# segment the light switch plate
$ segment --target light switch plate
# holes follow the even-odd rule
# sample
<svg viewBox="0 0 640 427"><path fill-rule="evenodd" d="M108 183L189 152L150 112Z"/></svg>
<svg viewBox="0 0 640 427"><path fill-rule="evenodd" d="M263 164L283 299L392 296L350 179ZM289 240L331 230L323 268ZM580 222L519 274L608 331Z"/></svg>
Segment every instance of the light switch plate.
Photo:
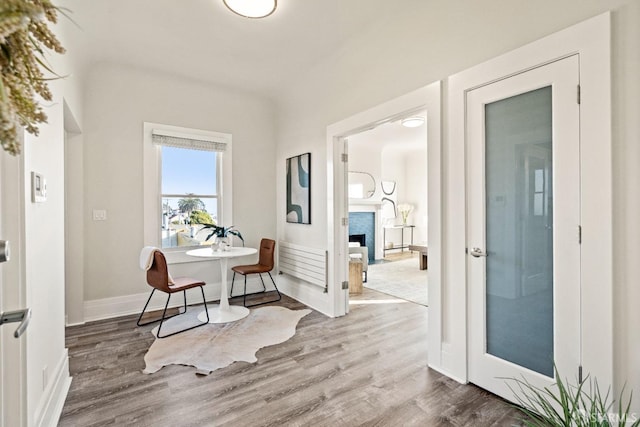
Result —
<svg viewBox="0 0 640 427"><path fill-rule="evenodd" d="M31 173L32 201L34 203L39 203L47 201L47 195L46 180L43 175L32 171Z"/></svg>

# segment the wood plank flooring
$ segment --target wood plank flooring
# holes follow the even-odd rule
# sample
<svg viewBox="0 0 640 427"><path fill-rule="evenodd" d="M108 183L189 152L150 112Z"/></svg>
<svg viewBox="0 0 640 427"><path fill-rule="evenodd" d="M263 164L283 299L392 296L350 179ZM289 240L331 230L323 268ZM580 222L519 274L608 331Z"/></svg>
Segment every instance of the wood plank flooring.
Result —
<svg viewBox="0 0 640 427"><path fill-rule="evenodd" d="M472 385L463 385L427 368L427 308L366 289L362 295L353 297L349 316L333 319L314 311L299 322L296 335L285 343L261 349L256 363L237 362L208 376L196 376L192 367L169 366L151 375L142 374L144 355L153 340L149 326L138 328L135 315L67 328L67 345L69 349L72 383L59 426L285 426L510 426L519 424L517 411L501 399ZM278 304L293 309L306 308L301 303L284 296Z"/></svg>

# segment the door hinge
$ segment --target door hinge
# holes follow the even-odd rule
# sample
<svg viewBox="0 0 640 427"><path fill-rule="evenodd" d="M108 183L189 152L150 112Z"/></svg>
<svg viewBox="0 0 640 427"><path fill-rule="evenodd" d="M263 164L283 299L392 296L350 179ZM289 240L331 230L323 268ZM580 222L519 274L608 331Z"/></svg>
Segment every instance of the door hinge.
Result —
<svg viewBox="0 0 640 427"><path fill-rule="evenodd" d="M348 226L349 224L349 219L347 217L343 217L342 219L341 217L341 225L344 226Z"/></svg>
<svg viewBox="0 0 640 427"><path fill-rule="evenodd" d="M577 104L581 104L581 86L579 85L577 85Z"/></svg>
<svg viewBox="0 0 640 427"><path fill-rule="evenodd" d="M343 163L347 163L348 161L348 154L346 153L342 153L341 156L341 160Z"/></svg>
<svg viewBox="0 0 640 427"><path fill-rule="evenodd" d="M582 242L582 228L580 224L578 227L578 243L581 244Z"/></svg>
<svg viewBox="0 0 640 427"><path fill-rule="evenodd" d="M349 288L349 282L347 281L342 281L341 286L342 284L342 290L348 290Z"/></svg>
<svg viewBox="0 0 640 427"><path fill-rule="evenodd" d="M581 365L579 365L578 370L578 384L581 384L583 381L583 370Z"/></svg>

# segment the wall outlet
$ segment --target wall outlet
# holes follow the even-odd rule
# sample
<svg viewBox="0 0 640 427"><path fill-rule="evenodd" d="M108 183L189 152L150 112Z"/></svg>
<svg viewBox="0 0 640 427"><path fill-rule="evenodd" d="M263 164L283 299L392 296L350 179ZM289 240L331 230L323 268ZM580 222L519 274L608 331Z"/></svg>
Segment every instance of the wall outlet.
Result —
<svg viewBox="0 0 640 427"><path fill-rule="evenodd" d="M107 214L106 210L100 210L94 209L93 212L93 220L96 221L105 221L107 218Z"/></svg>

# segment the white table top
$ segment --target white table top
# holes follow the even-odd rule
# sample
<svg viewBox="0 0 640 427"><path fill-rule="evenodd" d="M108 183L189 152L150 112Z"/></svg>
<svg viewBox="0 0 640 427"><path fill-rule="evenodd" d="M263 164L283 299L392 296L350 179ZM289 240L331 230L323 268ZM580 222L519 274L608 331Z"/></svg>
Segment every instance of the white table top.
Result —
<svg viewBox="0 0 640 427"><path fill-rule="evenodd" d="M248 247L232 247L226 251L213 251L210 247L201 248L187 251L185 255L196 257L217 259L224 258L232 258L250 255L257 253L257 249Z"/></svg>

